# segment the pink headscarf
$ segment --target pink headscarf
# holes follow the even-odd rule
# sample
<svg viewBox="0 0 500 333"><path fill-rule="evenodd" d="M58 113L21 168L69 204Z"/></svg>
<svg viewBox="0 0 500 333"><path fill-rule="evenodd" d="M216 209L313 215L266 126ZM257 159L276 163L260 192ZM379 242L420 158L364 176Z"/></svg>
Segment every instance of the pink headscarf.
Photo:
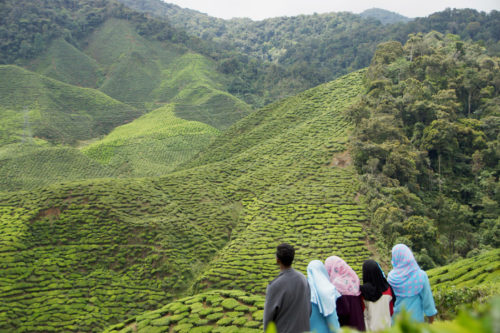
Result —
<svg viewBox="0 0 500 333"><path fill-rule="evenodd" d="M348 264L342 259L336 256L332 256L327 258L325 262L325 267L328 273L331 282L342 295L349 295L356 296L360 295L360 281L358 276Z"/></svg>

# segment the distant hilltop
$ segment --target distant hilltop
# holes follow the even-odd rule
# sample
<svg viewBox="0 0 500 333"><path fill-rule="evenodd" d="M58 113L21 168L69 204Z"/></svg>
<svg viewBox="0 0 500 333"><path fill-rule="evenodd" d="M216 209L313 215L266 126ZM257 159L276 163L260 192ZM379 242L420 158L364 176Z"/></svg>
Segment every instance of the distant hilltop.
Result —
<svg viewBox="0 0 500 333"><path fill-rule="evenodd" d="M413 20L412 19L404 16L397 13L382 9L378 8L372 8L364 11L359 15L365 18L373 18L379 20L384 25L388 24L392 24L401 22L405 23Z"/></svg>

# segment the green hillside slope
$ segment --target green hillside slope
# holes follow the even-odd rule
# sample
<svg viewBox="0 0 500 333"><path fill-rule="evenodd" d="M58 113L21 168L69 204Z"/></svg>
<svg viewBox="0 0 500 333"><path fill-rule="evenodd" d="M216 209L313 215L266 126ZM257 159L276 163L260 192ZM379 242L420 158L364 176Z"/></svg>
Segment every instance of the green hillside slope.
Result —
<svg viewBox="0 0 500 333"><path fill-rule="evenodd" d="M218 72L216 62L208 57L192 52L183 45L165 41L150 40L140 35L133 23L122 19L110 18L92 32L81 44L87 45L80 50L61 39L55 40L49 49L39 57L31 60L28 66L37 71L68 83L93 87L97 88L108 95L127 104L142 108L147 104L149 109L152 103L176 102L176 114L185 119L200 121L220 129L226 128L249 113L251 109L247 104L225 91L230 81L229 77Z"/></svg>
<svg viewBox="0 0 500 333"><path fill-rule="evenodd" d="M23 137L37 137L53 143L73 144L77 141L90 139L107 133L113 128L137 118L140 114L138 110L117 101L96 90L72 86L40 75L15 66L0 66L0 116L2 120L0 127L2 135L0 144L16 143L22 141Z"/></svg>
<svg viewBox="0 0 500 333"><path fill-rule="evenodd" d="M27 143L21 143L0 147L0 191L9 191L24 190L73 180L99 178L110 177L116 175L116 171L102 165L96 161L82 154L78 149L70 147L54 147L46 145L41 146Z"/></svg>
<svg viewBox="0 0 500 333"><path fill-rule="evenodd" d="M150 100L150 94L161 82L162 69L173 60L183 54L187 49L175 44L148 40L138 34L132 23L126 21L112 18L107 20L103 25L98 28L87 38L85 52L99 63L107 75L100 88L101 91L117 99L130 104L141 103Z"/></svg>
<svg viewBox="0 0 500 333"><path fill-rule="evenodd" d="M95 60L82 52L62 38L53 40L46 52L39 57L27 62L26 66L30 69L36 72L63 82L78 86L94 88L97 88L103 77L99 64Z"/></svg>
<svg viewBox="0 0 500 333"><path fill-rule="evenodd" d="M357 270L368 255L364 244L365 236L361 222L366 219L364 209L355 201L357 185L345 148L350 126L341 113L358 96L363 72L357 72L262 109L239 122L223 135L193 164L215 162L242 174L237 180L229 181L232 185L244 191L243 213L229 243L219 254L208 270L198 278L195 289L232 287L258 293L264 293L266 282L277 273L273 260L276 243L287 240L297 246L297 267L303 271L310 260L319 258L324 259L333 253L343 257Z"/></svg>
<svg viewBox="0 0 500 333"><path fill-rule="evenodd" d="M464 288L469 287L475 287L484 284L500 284L500 249L496 249L471 258L460 260L448 265L433 269L428 271L429 279L432 286L436 289L440 289L452 287Z"/></svg>
<svg viewBox="0 0 500 333"><path fill-rule="evenodd" d="M464 305L482 303L491 298L500 294L500 249L495 249L474 257L460 260L448 265L433 269L428 271L429 280L432 287L437 308L441 318L450 319L454 317Z"/></svg>
<svg viewBox="0 0 500 333"><path fill-rule="evenodd" d="M339 254L359 271L360 263L369 255L361 222L366 219L364 211L356 202L357 183L345 152L345 143L350 126L341 113L354 100L361 89L362 72L348 76L262 110L244 121L257 132L265 129L258 126L260 121L274 124L266 127L266 131L275 131L258 143L255 138L235 137L235 144L241 147L219 162L180 171L161 178L149 178L138 180L93 180L10 194L0 194L0 200L3 213L0 219L6 230L0 234L4 269L0 271L0 298L3 305L0 328L7 330L28 330L36 325L42 330L72 331L89 327L102 328L142 313L144 309L155 309L180 293L190 293L191 284L195 290L233 286L261 293L269 279L277 273L273 258L275 244L287 240L297 246L297 267L303 271L309 260ZM67 285L75 285L75 292L68 293ZM249 275L254 280L244 287ZM252 149L245 149L245 142L251 143ZM93 305L90 317L88 307ZM142 293L132 292L140 288Z"/></svg>
<svg viewBox="0 0 500 333"><path fill-rule="evenodd" d="M172 295L185 289L193 272L193 261L206 262L216 251L206 234L175 212L178 206L164 190L139 181L99 181L47 188L43 190L1 196L0 216L1 224L0 254L1 258L0 299L0 331L96 331L105 326L146 310L155 308L171 299Z"/></svg>
<svg viewBox="0 0 500 333"><path fill-rule="evenodd" d="M247 104L223 90L228 78L217 72L216 63L211 59L195 53L187 53L176 59L163 70L161 83L152 93L153 99L160 102L167 102L175 103L175 114L184 119L200 121L220 129L225 129L240 119L249 114L251 109Z"/></svg>
<svg viewBox="0 0 500 333"><path fill-rule="evenodd" d="M201 150L208 146L219 133L215 128L199 122L189 121L176 117L173 111L174 106L170 105L158 109L147 114L129 124L118 127L102 140L95 142L83 149L84 154L115 171L116 175L129 176L160 176L169 173L180 164L185 162Z"/></svg>

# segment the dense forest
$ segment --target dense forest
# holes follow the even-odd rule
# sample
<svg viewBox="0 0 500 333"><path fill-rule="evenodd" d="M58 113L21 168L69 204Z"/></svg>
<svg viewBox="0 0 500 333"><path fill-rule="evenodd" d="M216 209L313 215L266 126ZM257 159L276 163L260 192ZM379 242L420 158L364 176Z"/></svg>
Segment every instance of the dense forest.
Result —
<svg viewBox="0 0 500 333"><path fill-rule="evenodd" d="M366 76L366 95L348 112L356 125L351 143L354 162L365 184L363 192L372 215L371 220L372 226L381 237L380 246L403 242L420 251L419 260L427 268L463 257L474 255L483 249L496 248L500 245L500 189L499 184L500 130L500 58L489 56L482 46L461 41L459 36L432 32L426 35L418 34L412 35L404 46L394 41L379 45Z"/></svg>
<svg viewBox="0 0 500 333"><path fill-rule="evenodd" d="M133 1L127 0L107 1L103 0L37 1L23 1L10 1L0 4L0 58L2 63L12 63L23 58L31 58L43 52L54 38L63 37L74 45L81 44L88 34L110 17L126 19L134 23L139 33L148 38L171 41L182 44L217 61L219 71L234 77L227 85L228 91L251 105L259 107L280 98L286 97L369 65L376 47L381 42L394 40L405 43L409 34L434 30L444 33L457 34L465 40L479 41L492 54L500 50L500 34L496 28L500 25L500 11L486 13L468 9L462 10L448 9L425 18L418 18L411 21L388 24L381 23L380 14L357 15L349 13L333 13L274 18L261 21L252 21L248 19L223 20L156 0Z"/></svg>
<svg viewBox="0 0 500 333"><path fill-rule="evenodd" d="M435 30L444 34L448 33L457 34L464 40L478 41L493 54L500 51L500 31L500 12L496 11L485 13L470 9L448 9L423 18L417 18L407 23L383 24L380 19L380 15L358 15L347 12L272 18L260 21L245 19L222 20L195 11L182 9L175 5L167 4L160 0L146 0L140 1L118 0L130 7L158 17L166 18L171 24L205 40L215 42L233 55L226 54L221 62L221 70L233 73L237 76L232 85L233 92L248 94L261 87L265 87L269 98L264 98L265 103L270 101L274 97L287 96L290 91L297 92L331 80L340 76L369 65L377 45L385 41L396 40L404 45L409 35L420 32L425 33ZM267 72L271 71L273 75L267 76L255 75L255 60L263 60L265 64L270 62L273 66L265 68Z"/></svg>

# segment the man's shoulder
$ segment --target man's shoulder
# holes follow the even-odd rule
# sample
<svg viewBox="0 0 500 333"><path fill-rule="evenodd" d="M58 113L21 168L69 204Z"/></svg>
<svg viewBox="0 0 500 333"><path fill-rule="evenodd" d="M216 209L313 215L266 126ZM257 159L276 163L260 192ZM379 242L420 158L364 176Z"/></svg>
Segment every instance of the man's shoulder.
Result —
<svg viewBox="0 0 500 333"><path fill-rule="evenodd" d="M292 268L281 273L274 279L269 283L268 287L280 285L285 283L288 284L292 281L296 280L301 281L299 280L307 281L306 277L300 272Z"/></svg>

